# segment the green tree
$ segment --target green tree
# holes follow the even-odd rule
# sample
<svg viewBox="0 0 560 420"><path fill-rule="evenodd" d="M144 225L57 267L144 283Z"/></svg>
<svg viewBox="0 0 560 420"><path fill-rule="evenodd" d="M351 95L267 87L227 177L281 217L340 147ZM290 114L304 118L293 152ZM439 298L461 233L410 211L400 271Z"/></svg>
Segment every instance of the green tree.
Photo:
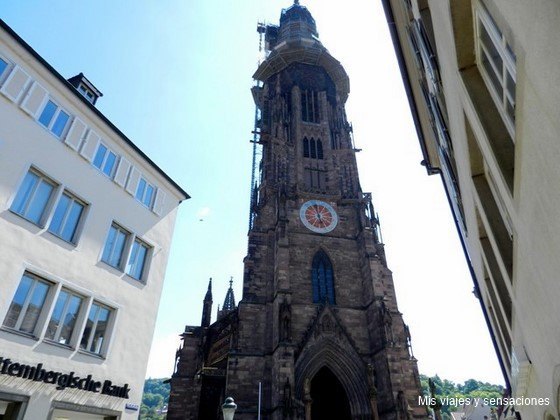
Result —
<svg viewBox="0 0 560 420"><path fill-rule="evenodd" d="M166 415L161 413L168 401L170 391L170 387L169 383L164 383L166 380L162 378L156 378L154 379L150 378L145 381L142 402L140 410L140 420L164 420Z"/></svg>
<svg viewBox="0 0 560 420"><path fill-rule="evenodd" d="M157 408L162 406L163 404L163 397L164 396L156 394L148 393L143 395L143 399L142 400L143 404L150 408Z"/></svg>
<svg viewBox="0 0 560 420"><path fill-rule="evenodd" d="M486 383L473 379L469 379L462 384L456 384L451 381L441 378L437 375L431 378L435 386L436 397L441 399L450 398L497 398L503 395L504 390L503 386ZM443 405L441 409L442 417L445 420L451 419L450 412L458 410L456 406ZM421 388L424 395L430 395L428 383L429 377L421 374L420 377Z"/></svg>

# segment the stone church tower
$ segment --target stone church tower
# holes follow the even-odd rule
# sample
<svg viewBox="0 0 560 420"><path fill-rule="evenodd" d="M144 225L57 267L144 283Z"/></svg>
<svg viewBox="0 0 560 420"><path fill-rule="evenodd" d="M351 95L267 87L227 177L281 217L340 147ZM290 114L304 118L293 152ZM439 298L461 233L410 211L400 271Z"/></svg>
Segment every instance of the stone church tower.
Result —
<svg viewBox="0 0 560 420"><path fill-rule="evenodd" d="M262 420L291 419L368 419L397 420L426 418L426 409L418 406L419 382L416 361L411 353L409 333L397 306L391 272L387 267L371 196L361 191L351 131L344 108L349 92L348 76L340 63L332 57L319 40L315 22L309 11L297 2L282 12L279 25L259 25L259 31L266 42L267 57L253 75L257 83L252 92L257 106L256 140L263 151L253 194L247 256L244 261L243 296L236 308L231 287L216 322L209 324L208 316L212 303L211 284L204 300L202 326L186 326L171 383L168 419L222 419L220 407L226 397L233 397L238 406L235 420L257 419L259 411Z"/></svg>

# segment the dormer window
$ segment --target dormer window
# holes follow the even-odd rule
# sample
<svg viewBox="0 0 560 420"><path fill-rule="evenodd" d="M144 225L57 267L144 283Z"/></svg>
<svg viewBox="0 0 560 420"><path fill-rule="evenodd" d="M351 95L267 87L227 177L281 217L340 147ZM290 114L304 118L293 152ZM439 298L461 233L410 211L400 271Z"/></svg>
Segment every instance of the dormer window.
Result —
<svg viewBox="0 0 560 420"><path fill-rule="evenodd" d="M75 76L68 79L68 82L89 102L94 105L99 97L103 96L101 92L85 77L83 73L79 73L79 74Z"/></svg>
<svg viewBox="0 0 560 420"><path fill-rule="evenodd" d="M93 92L84 85L85 84L80 83L79 87L78 85L78 90L89 102L93 104L95 100L95 96Z"/></svg>

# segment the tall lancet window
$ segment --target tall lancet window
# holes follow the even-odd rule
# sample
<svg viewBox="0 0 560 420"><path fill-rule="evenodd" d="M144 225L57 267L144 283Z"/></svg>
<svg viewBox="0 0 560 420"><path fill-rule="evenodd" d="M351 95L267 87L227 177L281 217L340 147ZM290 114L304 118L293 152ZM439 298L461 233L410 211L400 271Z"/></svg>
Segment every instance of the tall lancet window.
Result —
<svg viewBox="0 0 560 420"><path fill-rule="evenodd" d="M322 303L327 302L331 304L335 304L334 283L333 269L330 260L324 251L320 250L314 255L312 266L312 279L313 301L315 303Z"/></svg>
<svg viewBox="0 0 560 420"><path fill-rule="evenodd" d="M320 116L320 104L319 95L317 91L307 90L302 90L301 94L301 98L302 120L306 122L319 123L321 119Z"/></svg>

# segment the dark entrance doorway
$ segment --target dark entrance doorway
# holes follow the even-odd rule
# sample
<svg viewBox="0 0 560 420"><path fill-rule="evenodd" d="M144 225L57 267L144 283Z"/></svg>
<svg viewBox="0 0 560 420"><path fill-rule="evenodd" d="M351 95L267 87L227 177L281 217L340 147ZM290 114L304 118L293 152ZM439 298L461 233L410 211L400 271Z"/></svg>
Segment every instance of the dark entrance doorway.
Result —
<svg viewBox="0 0 560 420"><path fill-rule="evenodd" d="M224 399L225 379L224 377L203 376L200 397L199 414L198 419L213 420L221 418L221 405Z"/></svg>
<svg viewBox="0 0 560 420"><path fill-rule="evenodd" d="M311 393L312 403L311 416L312 420L323 420L328 419L347 420L351 420L351 414L349 402L345 391L341 383L331 371L326 367L322 367L313 378L311 382Z"/></svg>

